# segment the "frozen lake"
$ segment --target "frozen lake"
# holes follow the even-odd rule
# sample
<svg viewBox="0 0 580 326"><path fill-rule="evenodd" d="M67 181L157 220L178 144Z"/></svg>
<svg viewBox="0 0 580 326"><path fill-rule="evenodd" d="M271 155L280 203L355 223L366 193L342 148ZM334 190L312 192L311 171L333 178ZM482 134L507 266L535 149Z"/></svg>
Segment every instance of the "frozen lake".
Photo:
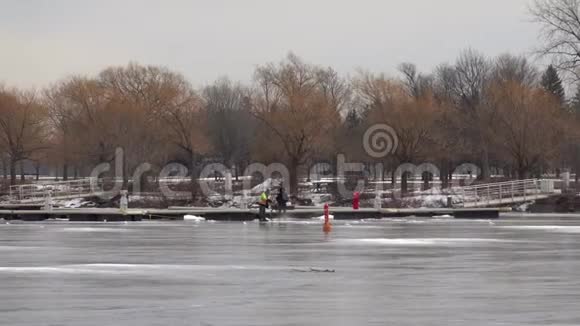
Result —
<svg viewBox="0 0 580 326"><path fill-rule="evenodd" d="M143 222L126 224L49 222L45 223L0 223L0 325L9 325L384 325L580 325L580 221L545 219L511 218L493 222L486 221L430 220L426 219L336 222L332 234L323 235L320 221L289 221L269 223ZM310 268L336 271L332 273L311 272Z"/></svg>

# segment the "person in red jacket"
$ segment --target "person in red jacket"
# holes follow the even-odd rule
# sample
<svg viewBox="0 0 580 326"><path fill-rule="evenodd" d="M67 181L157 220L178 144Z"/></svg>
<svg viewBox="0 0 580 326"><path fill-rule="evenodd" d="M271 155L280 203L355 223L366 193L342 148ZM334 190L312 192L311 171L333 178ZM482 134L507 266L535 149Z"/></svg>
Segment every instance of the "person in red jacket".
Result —
<svg viewBox="0 0 580 326"><path fill-rule="evenodd" d="M352 205L353 209L358 210L359 208L360 200L360 196L359 192L355 192L353 198Z"/></svg>

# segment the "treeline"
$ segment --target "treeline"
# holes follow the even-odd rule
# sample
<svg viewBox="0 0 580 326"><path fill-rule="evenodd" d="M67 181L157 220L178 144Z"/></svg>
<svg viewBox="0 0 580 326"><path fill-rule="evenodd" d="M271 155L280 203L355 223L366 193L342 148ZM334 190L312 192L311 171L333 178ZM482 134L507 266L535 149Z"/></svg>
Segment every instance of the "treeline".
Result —
<svg viewBox="0 0 580 326"><path fill-rule="evenodd" d="M360 70L353 78L345 78L331 68L306 63L292 54L279 63L257 67L251 86L232 82L225 78L201 89L195 89L182 74L162 67L135 65L107 68L95 77L75 76L59 81L45 90L33 92L4 87L0 91L0 150L4 175L9 175L12 184L17 183L17 172L21 161L28 160L57 169L63 179L87 174L96 164L113 161L116 148L124 149L124 177L130 178L134 170L144 163L151 163L153 171L171 162L178 162L190 167L193 183L203 162L216 161L240 171L251 162L282 162L290 169L292 190L296 189L298 177L303 176L307 168L317 162L334 162L337 153L344 153L349 161L385 163L387 174L401 164L432 162L441 169L444 184L451 168L467 161L481 167L480 179L486 179L494 172L518 179L569 168L576 172L580 169L580 95L567 101L558 72L551 66L542 72L524 57L505 54L492 59L470 49L461 53L454 64L442 64L429 73L419 72L413 64L406 63L399 66L400 74L394 77ZM368 156L362 145L363 133L377 123L389 124L397 133L398 146L393 154L379 159Z"/></svg>

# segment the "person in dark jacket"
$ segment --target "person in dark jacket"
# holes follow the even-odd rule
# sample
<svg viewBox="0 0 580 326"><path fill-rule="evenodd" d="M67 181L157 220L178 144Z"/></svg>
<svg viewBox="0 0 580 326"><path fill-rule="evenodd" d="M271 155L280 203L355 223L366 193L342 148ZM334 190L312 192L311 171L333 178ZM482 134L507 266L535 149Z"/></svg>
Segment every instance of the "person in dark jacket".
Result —
<svg viewBox="0 0 580 326"><path fill-rule="evenodd" d="M281 186L278 193L276 197L277 207L277 208L279 212L284 212L285 214L287 206L288 198L287 194L284 192L284 188Z"/></svg>

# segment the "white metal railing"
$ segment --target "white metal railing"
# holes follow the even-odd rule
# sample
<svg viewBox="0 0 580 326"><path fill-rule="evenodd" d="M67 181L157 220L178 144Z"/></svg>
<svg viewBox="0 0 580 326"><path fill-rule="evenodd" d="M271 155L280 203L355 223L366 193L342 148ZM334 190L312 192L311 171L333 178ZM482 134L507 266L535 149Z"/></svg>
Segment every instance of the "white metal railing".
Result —
<svg viewBox="0 0 580 326"><path fill-rule="evenodd" d="M482 206L498 205L535 200L542 196L555 193L553 180L537 179L529 179L525 180L519 180L470 186L462 187L455 191L463 198L462 202L464 207L469 206Z"/></svg>
<svg viewBox="0 0 580 326"><path fill-rule="evenodd" d="M89 195L98 191L101 187L97 178L86 178L76 180L56 182L48 184L28 184L11 186L9 190L10 199L13 201L28 202L42 202L49 191L52 198L62 198Z"/></svg>

